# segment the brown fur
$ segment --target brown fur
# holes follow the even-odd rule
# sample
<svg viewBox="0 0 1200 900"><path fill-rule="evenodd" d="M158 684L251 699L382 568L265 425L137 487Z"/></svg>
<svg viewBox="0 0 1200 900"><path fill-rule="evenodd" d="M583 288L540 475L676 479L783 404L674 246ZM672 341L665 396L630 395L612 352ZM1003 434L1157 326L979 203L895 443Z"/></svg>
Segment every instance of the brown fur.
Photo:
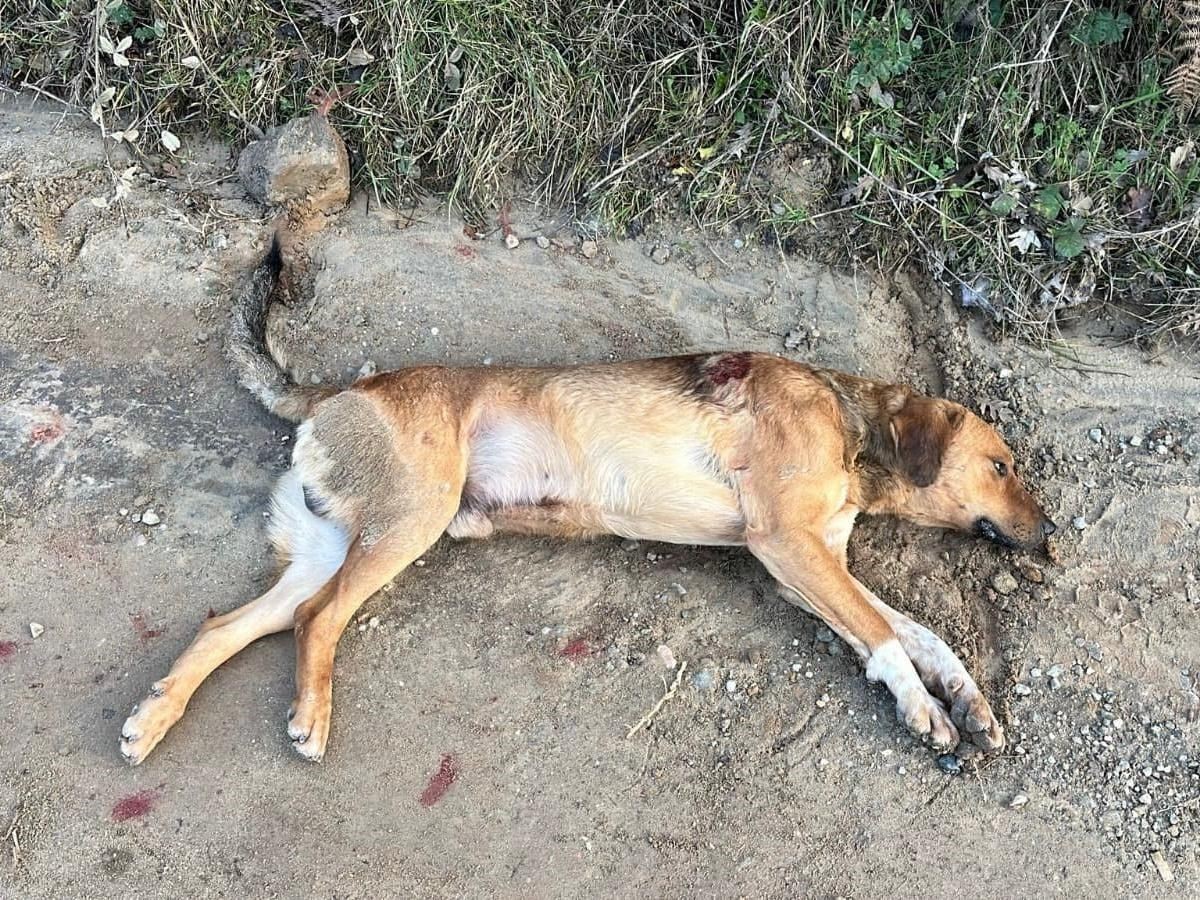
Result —
<svg viewBox="0 0 1200 900"><path fill-rule="evenodd" d="M338 638L360 604L442 536L483 537L502 531L572 538L610 533L653 540L746 546L774 574L790 599L824 619L866 661L868 677L888 683L906 725L938 747L951 746L962 735L991 750L1003 745L1002 731L973 681L943 642L875 597L846 570L846 543L858 513L896 515L924 525L984 532L1003 543L1036 548L1053 527L1013 472L1012 454L996 431L957 403L922 396L911 389L811 367L762 354L732 352L570 368L414 368L373 376L313 405L297 434L290 491L302 485L309 532L284 525L275 542L294 567L269 594L232 613L206 622L199 637L124 726L121 749L132 763L140 762L182 712L192 692L210 671L258 635L294 626L297 644L297 685L288 731L297 750L310 759L322 757L328 736L333 661ZM344 535L346 545L328 568L305 562L312 533Z"/></svg>

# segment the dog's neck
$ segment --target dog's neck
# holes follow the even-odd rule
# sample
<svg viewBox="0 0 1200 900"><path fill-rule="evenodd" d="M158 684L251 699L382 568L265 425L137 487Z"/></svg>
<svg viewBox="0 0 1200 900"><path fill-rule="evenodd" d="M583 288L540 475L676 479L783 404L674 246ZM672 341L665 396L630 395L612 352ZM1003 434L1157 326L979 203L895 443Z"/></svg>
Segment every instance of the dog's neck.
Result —
<svg viewBox="0 0 1200 900"><path fill-rule="evenodd" d="M907 507L918 489L898 470L889 425L890 416L886 409L889 397L896 390L896 386L831 370L822 370L820 374L838 399L845 426L846 444L844 451L844 463L851 479L849 502L867 514L889 514L905 516Z"/></svg>

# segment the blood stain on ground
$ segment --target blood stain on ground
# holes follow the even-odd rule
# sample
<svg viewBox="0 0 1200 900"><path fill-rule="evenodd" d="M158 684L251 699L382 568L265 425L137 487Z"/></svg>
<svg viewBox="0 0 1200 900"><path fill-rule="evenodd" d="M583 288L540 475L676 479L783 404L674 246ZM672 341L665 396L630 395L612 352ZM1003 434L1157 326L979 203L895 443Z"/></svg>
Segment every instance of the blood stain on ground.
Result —
<svg viewBox="0 0 1200 900"><path fill-rule="evenodd" d="M146 642L161 635L165 629L158 629L152 628L147 624L144 613L139 612L131 615L131 621L134 629L142 643Z"/></svg>
<svg viewBox="0 0 1200 900"><path fill-rule="evenodd" d="M17 641L5 640L0 642L0 661L7 661L14 656L18 649Z"/></svg>
<svg viewBox="0 0 1200 900"><path fill-rule="evenodd" d="M559 651L559 655L568 659L577 660L587 657L592 654L592 649L586 638L581 637L572 639Z"/></svg>
<svg viewBox="0 0 1200 900"><path fill-rule="evenodd" d="M420 798L421 806L430 807L442 799L450 787L457 779L460 772L457 759L451 754L445 754L441 759L438 770L431 778Z"/></svg>
<svg viewBox="0 0 1200 900"><path fill-rule="evenodd" d="M114 822L123 822L133 819L141 818L151 812L158 799L158 793L153 789L144 789L119 800L112 808L111 815Z"/></svg>

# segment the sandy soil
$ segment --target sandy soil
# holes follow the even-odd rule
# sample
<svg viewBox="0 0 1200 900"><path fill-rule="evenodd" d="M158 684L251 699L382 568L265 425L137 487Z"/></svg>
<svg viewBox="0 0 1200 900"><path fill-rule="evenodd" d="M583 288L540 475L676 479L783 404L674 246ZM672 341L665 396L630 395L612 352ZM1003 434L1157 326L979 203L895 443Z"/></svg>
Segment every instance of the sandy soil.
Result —
<svg viewBox="0 0 1200 900"><path fill-rule="evenodd" d="M396 214L357 201L312 246L315 297L289 310L286 331L304 376L346 382L369 359L382 369L414 362L566 362L728 347L765 349L941 390L998 420L1063 531L1058 565L892 522L867 523L852 541L852 566L878 593L936 627L970 661L1008 722L1007 752L949 775L896 724L890 701L815 621L778 599L766 574L742 551L601 541L575 545L520 539L442 544L368 604L340 645L330 754L317 766L294 757L283 734L294 653L289 635L262 640L216 672L148 763L129 770L116 752L119 723L213 610L231 609L261 590L271 576L262 513L273 479L287 464L290 430L234 385L219 351L230 288L262 249L264 214L241 196L226 147L187 145L175 171L133 177L123 201L101 208L128 162L106 156L93 129L29 98L4 98L0 106L0 892L4 897L165 896L960 896L1196 896L1199 867L1200 436L1195 431L1200 368L1184 359L1144 357L1093 335L1044 351L988 339L935 291L902 281L888 284L673 228L581 256L568 229L546 231L566 246L535 245L536 210L517 211L521 247L509 252L496 234L473 242L443 209ZM665 690L660 644L690 665L682 686L645 732L625 734ZM655 245L672 250L664 266L648 258Z"/></svg>

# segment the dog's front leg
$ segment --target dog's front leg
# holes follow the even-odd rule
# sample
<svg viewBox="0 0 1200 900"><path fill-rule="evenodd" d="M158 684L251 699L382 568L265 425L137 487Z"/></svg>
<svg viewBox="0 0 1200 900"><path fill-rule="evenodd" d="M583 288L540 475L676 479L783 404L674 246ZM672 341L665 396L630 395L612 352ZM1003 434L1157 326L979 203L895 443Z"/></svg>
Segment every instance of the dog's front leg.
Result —
<svg viewBox="0 0 1200 900"><path fill-rule="evenodd" d="M943 704L928 692L890 623L859 591L855 583L820 537L801 531L786 531L751 537L748 547L785 589L785 596L819 616L856 651L865 662L867 679L884 682L896 699L898 716L913 734L939 749L949 749L958 743L957 730Z"/></svg>
<svg viewBox="0 0 1200 900"><path fill-rule="evenodd" d="M889 624L928 689L949 707L952 721L967 738L984 750L998 750L1004 746L1004 734L987 701L962 662L945 642L930 630L892 608L867 588L851 576L860 593Z"/></svg>

